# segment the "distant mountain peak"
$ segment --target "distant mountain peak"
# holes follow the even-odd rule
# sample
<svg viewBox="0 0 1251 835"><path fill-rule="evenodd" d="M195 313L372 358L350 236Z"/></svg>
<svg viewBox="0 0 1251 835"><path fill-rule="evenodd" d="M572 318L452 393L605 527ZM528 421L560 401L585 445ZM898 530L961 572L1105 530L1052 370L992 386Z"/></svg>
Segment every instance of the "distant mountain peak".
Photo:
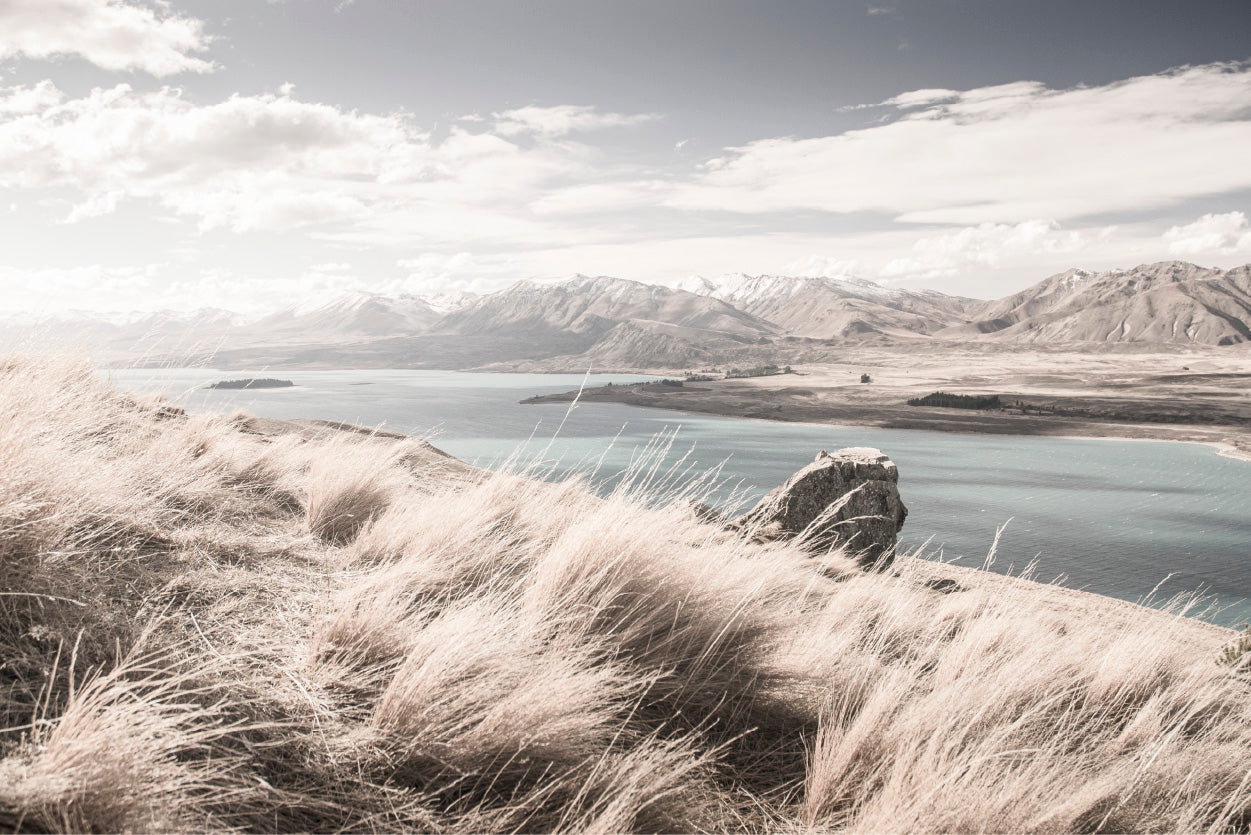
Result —
<svg viewBox="0 0 1251 835"><path fill-rule="evenodd" d="M874 281L851 275L825 276L793 276L774 274L763 274L729 273L710 278L695 276L682 282L677 286L700 295L709 295L727 300L758 300L767 296L795 295L819 288L825 288L863 295L886 296L917 295L918 292L887 287ZM921 295L929 295L931 291L920 291Z"/></svg>
<svg viewBox="0 0 1251 835"><path fill-rule="evenodd" d="M679 286L698 295L716 298L776 325L784 332L799 336L828 339L875 337L894 334L926 334L964 320L964 309L967 301L931 291L914 291L887 287L866 279L850 275L827 277L732 273L710 278L695 276L682 282Z"/></svg>
<svg viewBox="0 0 1251 835"><path fill-rule="evenodd" d="M986 302L973 308L973 324L947 335L992 334L995 339L1035 343L1068 342L1135 342L1229 344L1251 341L1251 275L1246 267L1224 270L1205 268L1186 261L1171 260L1100 272L1073 269L1054 275L1007 298Z"/></svg>

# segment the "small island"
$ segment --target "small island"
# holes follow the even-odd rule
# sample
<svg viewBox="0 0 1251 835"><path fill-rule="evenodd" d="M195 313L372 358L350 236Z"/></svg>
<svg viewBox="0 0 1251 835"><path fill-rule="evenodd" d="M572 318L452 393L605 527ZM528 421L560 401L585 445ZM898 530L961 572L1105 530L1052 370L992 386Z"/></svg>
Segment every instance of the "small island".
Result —
<svg viewBox="0 0 1251 835"><path fill-rule="evenodd" d="M292 387L296 384L289 380L266 378L247 378L243 379L217 381L204 387L208 389L264 389Z"/></svg>

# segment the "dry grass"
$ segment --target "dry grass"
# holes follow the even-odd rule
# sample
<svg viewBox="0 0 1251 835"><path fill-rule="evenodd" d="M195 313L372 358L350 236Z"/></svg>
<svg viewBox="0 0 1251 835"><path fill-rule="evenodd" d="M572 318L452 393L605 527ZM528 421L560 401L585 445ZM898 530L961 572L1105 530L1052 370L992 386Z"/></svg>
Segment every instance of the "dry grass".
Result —
<svg viewBox="0 0 1251 835"><path fill-rule="evenodd" d="M791 545L755 545L695 518L676 483L646 464L609 498L595 498L580 483L547 484L516 474L473 474L413 443L343 431L258 432L244 419L171 415L156 402L113 393L75 362L11 357L0 365L0 829L36 831L755 831L1245 831L1251 823L1251 702L1234 633L1123 605L1055 606L1051 589L1021 580L931 588L934 565L902 557L892 573L863 573L843 554L812 561Z"/></svg>
<svg viewBox="0 0 1251 835"><path fill-rule="evenodd" d="M377 455L372 457L362 456L352 443L326 443L325 448L309 466L306 513L309 530L322 540L335 545L349 544L368 523L385 510L400 489L398 479L394 477L396 456Z"/></svg>

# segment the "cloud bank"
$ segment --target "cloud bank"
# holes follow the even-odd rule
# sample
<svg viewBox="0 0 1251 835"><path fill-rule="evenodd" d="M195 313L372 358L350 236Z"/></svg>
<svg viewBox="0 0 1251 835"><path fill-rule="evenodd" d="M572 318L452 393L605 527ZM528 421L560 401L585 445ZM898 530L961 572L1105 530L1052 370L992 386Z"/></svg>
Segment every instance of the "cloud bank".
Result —
<svg viewBox="0 0 1251 835"><path fill-rule="evenodd" d="M101 223L110 216L190 221L179 235L266 235L264 249L280 235L317 261L349 266L336 272L294 266L288 279L236 275L194 262L200 277L177 287L167 277L184 265L65 273L71 285L96 282L100 293L168 285L179 293L233 292L251 283L289 291L298 286L449 289L471 285L481 291L529 274L614 273L665 281L700 272L794 272L918 281L1009 271L1024 277L1075 266L1127 266L1171 254L1196 260L1243 257L1251 251L1251 227L1243 210L1210 215L1186 203L1251 189L1251 64L1215 64L1179 69L1102 86L1057 90L1030 81L962 91L927 89L901 93L875 105L892 120L830 136L761 138L697 161L698 142L677 134L655 140L664 153L631 157L619 143L594 144L607 130L625 130L660 119L656 113L618 113L587 106L525 107L459 119L448 129L430 130L403 111L371 113L299 98L292 87L200 103L179 88L113 84L82 94L68 94L50 81L0 88L0 181L12 216L55 210L61 223ZM131 15L147 36L183 19L128 3L51 0L39 9ZM36 47L26 23L17 36L0 29L4 54L89 54L89 43L70 48L72 27ZM165 63L141 64L138 50L116 65L153 72L197 71L190 55L205 43L197 23L191 39L171 40ZM352 254L381 252L390 275L356 268ZM30 15L34 0L0 0L0 16ZM165 264L173 255L145 252L135 258ZM1 273L10 286L31 271ZM1170 206L1168 221L1144 213Z"/></svg>
<svg viewBox="0 0 1251 835"><path fill-rule="evenodd" d="M1251 227L1245 213L1237 210L1222 214L1206 214L1190 224L1170 227L1163 236L1171 253L1183 256L1244 253L1251 254Z"/></svg>
<svg viewBox="0 0 1251 835"><path fill-rule="evenodd" d="M677 186L668 203L676 207L750 213L769 211L883 212L905 222L954 224L1019 223L1040 217L1064 221L1106 213L1136 211L1179 203L1195 197L1251 188L1251 168L1244 159L1251 144L1251 68L1246 64L1217 64L1187 68L1096 87L1054 90L1033 81L963 91L923 90L900 94L882 105L909 109L893 122L831 136L811 138L768 138L730 149L708 162L692 181Z"/></svg>
<svg viewBox="0 0 1251 835"><path fill-rule="evenodd" d="M193 217L203 230L226 228L239 232L289 229L330 224L342 230L408 223L395 234L467 238L498 233L507 239L533 223L515 213L510 217L501 207L526 205L554 178L577 176L586 166L576 145L524 148L504 137L458 129L436 142L403 114L373 115L297 99L289 93L235 96L210 105L194 105L175 87L142 93L124 84L71 99L47 81L32 87L0 88L0 187L30 189L66 187L83 196L65 220L73 221L112 212L125 200L147 199L177 215Z"/></svg>
<svg viewBox="0 0 1251 835"><path fill-rule="evenodd" d="M151 7L121 0L4 0L0 5L0 59L19 57L42 59L76 55L104 69L115 71L138 70L160 77L186 72L204 73L214 70L213 62L192 55L207 49L210 39L205 35L203 21L168 13L164 4Z"/></svg>
<svg viewBox="0 0 1251 835"><path fill-rule="evenodd" d="M627 127L661 119L660 114L650 113L637 114L599 113L594 107L586 106L563 105L547 107L531 106L493 113L495 132L505 136L515 136L528 133L550 138L575 133L618 127Z"/></svg>

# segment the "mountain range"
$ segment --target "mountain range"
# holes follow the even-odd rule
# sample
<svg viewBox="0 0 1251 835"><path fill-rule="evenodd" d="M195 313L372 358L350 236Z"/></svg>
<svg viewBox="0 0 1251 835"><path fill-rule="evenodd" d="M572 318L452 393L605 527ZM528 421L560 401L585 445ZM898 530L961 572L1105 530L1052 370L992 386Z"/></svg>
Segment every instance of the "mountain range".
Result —
<svg viewBox="0 0 1251 835"><path fill-rule="evenodd" d="M1006 298L984 301L929 291L886 287L864 279L734 275L689 280L673 288L617 278L577 276L558 282L522 281L490 295L436 299L356 293L317 307L294 307L251 322L222 310L123 317L120 321L73 314L20 327L11 318L5 327L10 339L70 341L115 362L154 364L208 363L223 367L278 365L529 370L693 368L708 364L818 361L844 344L951 342L1050 344L1132 343L1228 345L1251 341L1251 264L1224 271L1171 261L1097 273L1074 269L1050 277Z"/></svg>
<svg viewBox="0 0 1251 835"><path fill-rule="evenodd" d="M1075 269L1051 277L1015 295L970 307L971 328L978 333L993 335L995 339L1032 343L1075 342L1120 342L1234 344L1251 340L1251 264L1228 270L1206 269L1186 262L1170 261L1141 266L1132 270L1095 273ZM950 334L968 333L968 326L951 329Z"/></svg>

